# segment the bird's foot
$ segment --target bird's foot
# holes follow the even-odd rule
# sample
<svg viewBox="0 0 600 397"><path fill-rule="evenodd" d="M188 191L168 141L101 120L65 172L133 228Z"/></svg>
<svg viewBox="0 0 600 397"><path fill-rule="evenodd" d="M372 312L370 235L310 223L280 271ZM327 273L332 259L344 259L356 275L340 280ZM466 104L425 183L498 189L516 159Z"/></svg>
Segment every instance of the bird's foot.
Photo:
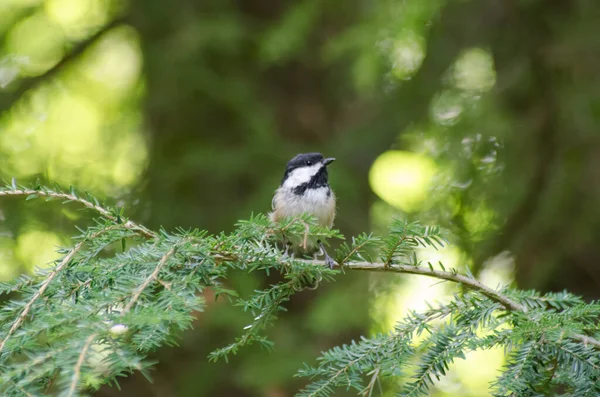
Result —
<svg viewBox="0 0 600 397"><path fill-rule="evenodd" d="M285 244L285 249L283 255L283 257L287 257L289 256L289 252L291 245L289 242Z"/></svg>
<svg viewBox="0 0 600 397"><path fill-rule="evenodd" d="M325 256L325 262L328 267L333 270L337 264L334 259L329 256L322 242L320 241L318 242L320 249L320 254Z"/></svg>
<svg viewBox="0 0 600 397"><path fill-rule="evenodd" d="M333 270L337 264L329 255L325 254L325 263Z"/></svg>

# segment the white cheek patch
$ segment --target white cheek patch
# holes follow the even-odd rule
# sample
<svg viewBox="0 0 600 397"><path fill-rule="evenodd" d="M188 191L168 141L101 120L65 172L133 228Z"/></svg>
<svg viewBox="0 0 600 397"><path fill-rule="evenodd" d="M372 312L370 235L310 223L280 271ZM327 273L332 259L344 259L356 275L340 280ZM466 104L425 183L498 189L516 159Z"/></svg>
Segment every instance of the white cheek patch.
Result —
<svg viewBox="0 0 600 397"><path fill-rule="evenodd" d="M314 175L322 168L322 164L318 163L311 166L301 167L294 170L290 173L283 186L289 188L294 188L305 183L309 182Z"/></svg>

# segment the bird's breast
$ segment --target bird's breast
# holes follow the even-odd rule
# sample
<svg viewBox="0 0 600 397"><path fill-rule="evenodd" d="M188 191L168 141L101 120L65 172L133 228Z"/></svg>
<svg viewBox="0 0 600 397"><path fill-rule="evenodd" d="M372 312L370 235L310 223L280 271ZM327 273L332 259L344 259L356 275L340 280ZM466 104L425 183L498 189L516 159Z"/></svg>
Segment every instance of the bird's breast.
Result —
<svg viewBox="0 0 600 397"><path fill-rule="evenodd" d="M335 215L335 196L329 187L321 187L313 189L308 189L302 194L296 194L290 189L279 189L276 193L274 200L274 216L275 220L281 219L287 217L298 216L305 213L311 214L316 217L319 224L330 227L332 226Z"/></svg>

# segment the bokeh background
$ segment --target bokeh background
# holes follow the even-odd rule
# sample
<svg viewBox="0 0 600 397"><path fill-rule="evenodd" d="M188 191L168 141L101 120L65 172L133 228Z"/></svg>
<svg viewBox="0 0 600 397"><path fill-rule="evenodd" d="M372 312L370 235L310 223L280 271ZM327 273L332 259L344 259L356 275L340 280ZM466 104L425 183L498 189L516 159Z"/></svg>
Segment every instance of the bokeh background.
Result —
<svg viewBox="0 0 600 397"><path fill-rule="evenodd" d="M338 159L330 169L331 183L339 198L338 228L348 236L366 231L383 233L393 215L441 225L449 230L452 244L444 250L420 252L421 258L472 271L491 286L507 283L543 291L568 289L591 300L600 297L600 43L600 3L596 0L343 0L1 0L0 5L0 178L24 182L39 179L85 190L127 210L129 216L153 228L198 227L215 233L231 231L236 221L270 209L270 199L281 178L285 162L299 152L318 151ZM157 350L153 383L138 375L120 381L121 389L103 387L96 396L291 396L305 381L292 376L303 362L313 362L320 351L374 332L387 330L411 308L424 308L424 301L445 300L454 287L419 277L359 274L342 275L335 284L295 296L279 323L268 332L276 343L275 353L248 347L228 363L208 363L206 354L230 341L250 319L222 300L198 315L194 330L181 335L181 346ZM89 224L91 215L68 205L7 199L0 201L0 280L10 279L54 260L56 246L67 245L77 226ZM487 396L487 385L502 363L502 351L486 351L457 362L434 396ZM268 284L269 280L238 274L228 282L247 292Z"/></svg>

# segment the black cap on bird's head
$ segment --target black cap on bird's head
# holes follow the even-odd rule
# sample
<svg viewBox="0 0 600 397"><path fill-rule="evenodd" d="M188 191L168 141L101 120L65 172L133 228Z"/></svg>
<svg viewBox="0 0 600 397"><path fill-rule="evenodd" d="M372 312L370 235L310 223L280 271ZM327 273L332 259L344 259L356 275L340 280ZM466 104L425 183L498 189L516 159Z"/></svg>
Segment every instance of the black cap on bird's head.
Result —
<svg viewBox="0 0 600 397"><path fill-rule="evenodd" d="M314 153L306 153L298 154L287 163L286 170L290 171L297 168L309 166L312 166L316 164L321 163L326 166L335 161L335 158L324 158L321 153L312 152Z"/></svg>
<svg viewBox="0 0 600 397"><path fill-rule="evenodd" d="M328 177L327 170L327 166L333 162L336 158L326 158L320 153L315 152L311 153L306 153L298 154L288 162L282 182L282 185L290 176L294 174L298 176L298 178L293 178L299 185L314 186L316 187L326 185ZM301 171L301 175L297 173ZM305 180L308 176L309 180Z"/></svg>

